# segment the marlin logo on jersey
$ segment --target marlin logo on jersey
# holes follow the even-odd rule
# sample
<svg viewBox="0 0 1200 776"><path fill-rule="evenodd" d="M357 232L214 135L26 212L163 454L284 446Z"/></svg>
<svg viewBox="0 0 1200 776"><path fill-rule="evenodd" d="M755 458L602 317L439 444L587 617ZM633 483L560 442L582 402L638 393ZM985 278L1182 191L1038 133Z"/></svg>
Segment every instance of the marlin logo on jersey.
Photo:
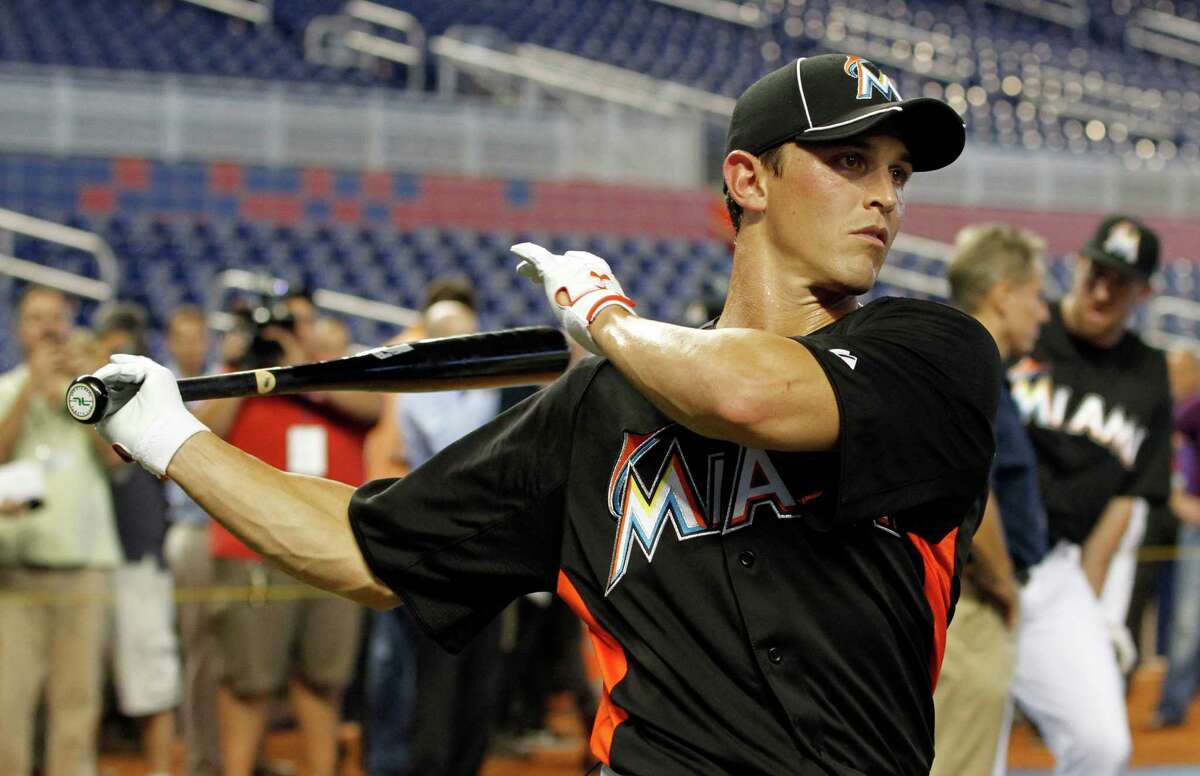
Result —
<svg viewBox="0 0 1200 776"><path fill-rule="evenodd" d="M1147 436L1147 429L1121 405L1108 406L1106 398L1091 391L1074 403L1075 390L1068 386L1056 386L1044 366L1026 357L1009 371L1013 398L1024 423L1075 436L1086 436L1097 444L1110 450L1126 469L1133 469L1139 451Z"/></svg>
<svg viewBox="0 0 1200 776"><path fill-rule="evenodd" d="M609 594L626 574L635 545L650 563L669 525L680 542L702 537L722 534L750 526L757 511L765 507L781 519L796 516L799 505L818 497L819 493L809 494L797 502L765 451L716 442L682 432L675 425L644 435L625 432L623 447L611 476L607 499L611 513L617 520L616 535L605 594ZM702 479L696 477L695 463L700 463Z"/></svg>
<svg viewBox="0 0 1200 776"><path fill-rule="evenodd" d="M872 64L858 55L848 55L844 67L844 72L852 78L857 79L857 100L869 100L876 89L885 100L900 101L902 98L894 83L886 74L881 72L877 75L866 66Z"/></svg>

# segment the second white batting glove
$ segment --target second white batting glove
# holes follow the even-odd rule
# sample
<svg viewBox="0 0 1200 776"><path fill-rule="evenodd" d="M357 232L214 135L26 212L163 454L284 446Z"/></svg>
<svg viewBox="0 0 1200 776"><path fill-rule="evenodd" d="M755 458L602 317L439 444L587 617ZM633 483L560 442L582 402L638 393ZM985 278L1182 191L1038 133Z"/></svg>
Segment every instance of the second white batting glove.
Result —
<svg viewBox="0 0 1200 776"><path fill-rule="evenodd" d="M1125 624L1107 622L1108 633L1116 655L1118 666L1122 674L1128 674L1136 667L1138 658L1138 651L1131 633Z"/></svg>
<svg viewBox="0 0 1200 776"><path fill-rule="evenodd" d="M510 249L524 260L517 265L517 273L542 284L553 310L567 331L582 347L597 355L605 355L590 335L589 327L601 310L617 305L632 313L635 304L624 292L605 260L591 253L580 251L569 251L562 255L557 255L534 243L519 243Z"/></svg>
<svg viewBox="0 0 1200 776"><path fill-rule="evenodd" d="M186 409L179 392L175 376L166 368L145 357L118 354L112 356L110 363L95 371L95 376L111 385L140 386L129 402L97 424L98 430L119 452L136 461L153 474L162 478L177 450L193 435L209 429Z"/></svg>

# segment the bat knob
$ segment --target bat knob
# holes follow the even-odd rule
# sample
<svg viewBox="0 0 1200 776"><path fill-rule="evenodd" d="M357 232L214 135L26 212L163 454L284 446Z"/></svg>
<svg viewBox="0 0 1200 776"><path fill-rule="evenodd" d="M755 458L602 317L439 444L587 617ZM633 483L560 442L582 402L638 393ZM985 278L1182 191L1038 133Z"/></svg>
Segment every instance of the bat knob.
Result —
<svg viewBox="0 0 1200 776"><path fill-rule="evenodd" d="M85 375L75 379L68 387L65 399L68 412L78 422L86 424L95 424L104 418L109 405L109 389L102 380L92 375Z"/></svg>

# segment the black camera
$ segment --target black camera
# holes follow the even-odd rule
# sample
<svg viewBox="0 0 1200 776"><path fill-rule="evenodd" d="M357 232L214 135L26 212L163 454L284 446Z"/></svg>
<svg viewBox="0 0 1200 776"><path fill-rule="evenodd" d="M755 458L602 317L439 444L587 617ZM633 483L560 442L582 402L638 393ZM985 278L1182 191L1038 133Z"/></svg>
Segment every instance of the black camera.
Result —
<svg viewBox="0 0 1200 776"><path fill-rule="evenodd" d="M243 356L232 365L239 369L255 369L268 368L283 365L284 350L281 344L266 333L269 328L276 327L289 331L295 331L295 320L284 298L264 298L256 304L248 305L234 311L239 327L244 333L248 344Z"/></svg>

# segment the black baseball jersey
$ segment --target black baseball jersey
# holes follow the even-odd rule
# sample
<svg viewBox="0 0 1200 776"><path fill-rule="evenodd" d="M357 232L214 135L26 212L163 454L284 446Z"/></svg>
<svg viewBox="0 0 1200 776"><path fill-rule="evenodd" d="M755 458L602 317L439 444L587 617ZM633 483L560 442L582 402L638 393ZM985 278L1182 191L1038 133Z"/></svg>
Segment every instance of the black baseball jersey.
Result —
<svg viewBox="0 0 1200 776"><path fill-rule="evenodd" d="M1112 497L1125 496L1144 497L1152 506L1166 502L1170 489L1172 414L1164 353L1146 345L1130 331L1113 348L1099 348L1071 335L1064 326L1060 306L1055 304L1032 353L1011 369L1012 393L1037 454L1041 493L1045 502L1051 543L1062 540L1083 544Z"/></svg>
<svg viewBox="0 0 1200 776"><path fill-rule="evenodd" d="M607 360L589 359L545 390L448 448L405 479L370 482L356 492L349 511L352 526L371 571L398 593L424 627L447 648L457 649L516 596L535 590L557 590L587 624L599 657L605 690L592 737L592 752L620 774L927 774L932 760L933 692L965 547L978 522L993 449L992 426L1002 371L992 338L973 319L942 304L882 298L799 340L818 358L835 390L841 417L840 443L833 452L771 453L698 436L661 415Z"/></svg>

